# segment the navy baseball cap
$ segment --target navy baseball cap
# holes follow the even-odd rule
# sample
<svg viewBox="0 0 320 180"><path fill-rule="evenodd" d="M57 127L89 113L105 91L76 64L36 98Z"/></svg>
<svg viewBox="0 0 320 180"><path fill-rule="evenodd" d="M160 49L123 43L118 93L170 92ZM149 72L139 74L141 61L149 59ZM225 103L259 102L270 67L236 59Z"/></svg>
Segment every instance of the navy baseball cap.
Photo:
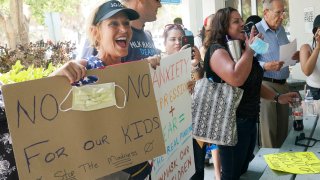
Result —
<svg viewBox="0 0 320 180"><path fill-rule="evenodd" d="M133 9L125 8L120 2L116 0L114 0L106 2L99 7L98 11L95 16L93 23L93 25L97 25L100 22L111 17L119 12L123 12L128 16L129 20L135 20L139 18L139 14L134 10Z"/></svg>

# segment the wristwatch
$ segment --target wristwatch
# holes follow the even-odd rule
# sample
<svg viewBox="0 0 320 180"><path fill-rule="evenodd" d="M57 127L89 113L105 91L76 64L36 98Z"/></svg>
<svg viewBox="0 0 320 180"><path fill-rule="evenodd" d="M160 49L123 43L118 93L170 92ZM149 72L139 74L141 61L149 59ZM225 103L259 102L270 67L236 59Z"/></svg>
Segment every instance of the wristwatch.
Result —
<svg viewBox="0 0 320 180"><path fill-rule="evenodd" d="M274 102L278 103L279 99L280 94L281 95L280 93L276 93L276 94L273 98Z"/></svg>

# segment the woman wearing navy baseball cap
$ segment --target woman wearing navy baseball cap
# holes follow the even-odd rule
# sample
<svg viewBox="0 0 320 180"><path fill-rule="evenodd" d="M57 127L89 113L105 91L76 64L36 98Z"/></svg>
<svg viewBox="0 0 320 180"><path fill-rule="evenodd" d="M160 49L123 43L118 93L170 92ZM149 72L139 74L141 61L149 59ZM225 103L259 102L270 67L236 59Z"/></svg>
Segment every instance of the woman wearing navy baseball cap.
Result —
<svg viewBox="0 0 320 180"><path fill-rule="evenodd" d="M88 59L75 60L69 61L56 71L51 74L52 77L58 75L67 77L70 83L77 85L86 84L90 84L96 81L96 78L91 77L84 78L86 75L86 70L100 68L107 66L121 63L121 58L128 55L128 51L129 43L132 37L132 30L130 25L130 21L138 19L139 15L135 10L125 7L118 1L114 0L112 1L108 1L95 8L90 17L87 24L87 34L91 44L97 51L97 55L86 58ZM117 173L112 174L100 179L150 179L151 167L148 162L144 162L126 169ZM153 68L159 65L160 57L150 57L146 58Z"/></svg>

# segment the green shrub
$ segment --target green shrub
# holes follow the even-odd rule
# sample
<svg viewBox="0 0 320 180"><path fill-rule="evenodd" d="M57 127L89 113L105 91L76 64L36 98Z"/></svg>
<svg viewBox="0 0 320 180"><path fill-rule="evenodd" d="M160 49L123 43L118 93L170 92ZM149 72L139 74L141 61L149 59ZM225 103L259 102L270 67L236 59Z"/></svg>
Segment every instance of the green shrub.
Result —
<svg viewBox="0 0 320 180"><path fill-rule="evenodd" d="M59 42L55 44L51 42L46 43L42 41L37 41L39 42L33 43L32 42L27 45L19 45L16 50L11 50L5 47L0 46L0 80L3 84L7 84L37 79L41 78L46 77L60 66L71 59L71 54L75 49L75 45L70 42Z"/></svg>
<svg viewBox="0 0 320 180"><path fill-rule="evenodd" d="M63 64L71 59L71 53L76 49L74 43L68 42L61 42L55 43L49 42L39 41L35 43L31 42L27 45L19 45L15 50L11 50L6 47L0 46L0 73L4 73L8 72L15 63L19 60L24 67L34 66L34 68L42 67L47 68L50 63L54 66L61 64Z"/></svg>
<svg viewBox="0 0 320 180"><path fill-rule="evenodd" d="M1 75L0 76L0 81L4 84L9 84L13 83L22 82L30 80L39 79L47 76L58 68L58 66L53 66L50 62L47 68L39 67L36 68L32 65L26 68L21 63L19 59L15 64L16 65L13 65L11 70Z"/></svg>

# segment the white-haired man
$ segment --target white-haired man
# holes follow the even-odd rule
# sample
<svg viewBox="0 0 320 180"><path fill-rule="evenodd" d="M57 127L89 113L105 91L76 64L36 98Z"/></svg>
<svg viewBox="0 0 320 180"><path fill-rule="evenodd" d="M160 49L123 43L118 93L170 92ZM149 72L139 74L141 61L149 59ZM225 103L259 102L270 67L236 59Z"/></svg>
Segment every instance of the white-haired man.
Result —
<svg viewBox="0 0 320 180"><path fill-rule="evenodd" d="M279 93L274 98L274 102L266 100L261 98L260 113L260 122L261 126L260 130L262 147L275 148L279 148L287 137L288 131L289 106L277 103L277 100L280 95L289 91L289 89L286 80L289 76L289 71L288 67L282 67L284 63L279 57L280 50L280 46L290 43L287 37L282 23L285 18L286 13L283 0L263 0L263 11L264 15L262 21L256 24L258 31L263 34L264 40L265 42L269 43L269 49L267 53L261 55L257 55L260 64L264 70L263 84ZM299 59L299 55L298 52L293 55L292 59Z"/></svg>

